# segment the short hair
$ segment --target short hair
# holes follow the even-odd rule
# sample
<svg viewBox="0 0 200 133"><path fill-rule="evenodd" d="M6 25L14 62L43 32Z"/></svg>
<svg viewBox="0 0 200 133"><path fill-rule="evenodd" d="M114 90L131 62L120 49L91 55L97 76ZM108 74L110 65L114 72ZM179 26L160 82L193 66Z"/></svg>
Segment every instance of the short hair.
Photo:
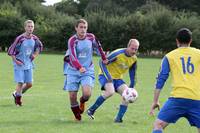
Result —
<svg viewBox="0 0 200 133"><path fill-rule="evenodd" d="M139 45L139 41L136 39L130 39L127 45L128 48L133 40L134 41Z"/></svg>
<svg viewBox="0 0 200 133"><path fill-rule="evenodd" d="M26 20L24 23L24 27L29 23L33 23L34 25L34 21L32 20Z"/></svg>
<svg viewBox="0 0 200 133"><path fill-rule="evenodd" d="M77 26L81 23L87 24L88 26L88 22L84 19L80 19L76 22L75 27L79 27Z"/></svg>
<svg viewBox="0 0 200 133"><path fill-rule="evenodd" d="M180 29L179 29L176 35L176 39L181 43L183 44L187 44L191 41L192 37L192 32L187 28L182 28Z"/></svg>

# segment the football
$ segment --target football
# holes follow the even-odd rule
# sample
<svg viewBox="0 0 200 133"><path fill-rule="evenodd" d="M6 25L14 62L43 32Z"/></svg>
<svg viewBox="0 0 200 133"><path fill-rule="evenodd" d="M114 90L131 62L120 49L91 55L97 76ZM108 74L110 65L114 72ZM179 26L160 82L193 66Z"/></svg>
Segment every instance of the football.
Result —
<svg viewBox="0 0 200 133"><path fill-rule="evenodd" d="M127 102L131 103L135 102L138 97L138 94L135 88L127 88L129 89L125 89L122 94L123 99Z"/></svg>

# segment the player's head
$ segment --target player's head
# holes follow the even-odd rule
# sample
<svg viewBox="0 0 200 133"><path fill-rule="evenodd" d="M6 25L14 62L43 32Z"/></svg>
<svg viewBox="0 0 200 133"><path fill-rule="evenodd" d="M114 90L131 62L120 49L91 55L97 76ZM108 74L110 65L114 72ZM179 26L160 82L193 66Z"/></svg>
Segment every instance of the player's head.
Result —
<svg viewBox="0 0 200 133"><path fill-rule="evenodd" d="M26 20L24 23L24 27L26 34L30 34L29 35L33 33L34 29L34 22L31 20Z"/></svg>
<svg viewBox="0 0 200 133"><path fill-rule="evenodd" d="M179 29L176 35L176 39L177 45L178 47L183 46L189 46L191 44L192 40L192 33L189 29L185 28L180 28L182 29Z"/></svg>
<svg viewBox="0 0 200 133"><path fill-rule="evenodd" d="M127 50L126 50L129 55L132 56L136 54L138 50L139 46L139 41L136 39L130 39L127 46Z"/></svg>
<svg viewBox="0 0 200 133"><path fill-rule="evenodd" d="M75 27L75 29L79 38L82 39L84 38L87 32L88 26L88 24L86 20L84 19L80 19L76 22Z"/></svg>

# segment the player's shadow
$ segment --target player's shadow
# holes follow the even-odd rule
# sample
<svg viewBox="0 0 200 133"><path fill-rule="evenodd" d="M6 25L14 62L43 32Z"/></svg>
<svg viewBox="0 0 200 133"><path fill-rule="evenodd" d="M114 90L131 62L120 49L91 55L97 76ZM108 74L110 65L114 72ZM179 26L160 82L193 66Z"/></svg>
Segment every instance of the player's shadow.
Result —
<svg viewBox="0 0 200 133"><path fill-rule="evenodd" d="M15 106L12 104L5 104L1 105L0 103L0 107L5 108L9 108Z"/></svg>

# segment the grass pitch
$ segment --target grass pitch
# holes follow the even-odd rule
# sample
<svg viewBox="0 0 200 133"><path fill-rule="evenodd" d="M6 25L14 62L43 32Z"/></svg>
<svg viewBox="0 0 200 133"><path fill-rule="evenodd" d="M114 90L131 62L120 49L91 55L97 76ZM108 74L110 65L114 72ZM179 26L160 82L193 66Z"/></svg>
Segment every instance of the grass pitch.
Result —
<svg viewBox="0 0 200 133"><path fill-rule="evenodd" d="M113 123L114 119L118 111L118 107L120 102L120 98L118 94L116 94L105 102L97 111L95 115L95 120L90 120L84 112L82 122L75 122L70 107L68 97L68 93L62 90L63 87L64 77L62 73L63 59L63 55L46 54L42 54L35 60L36 68L34 71L34 81L33 86L23 97L23 107L15 107L11 94L14 91L15 85L13 78L13 71L11 59L6 53L0 53L0 133L151 133L153 123L156 118L148 115L153 97L154 84L159 68L161 60L160 59L144 58L139 58L138 62L137 77L137 83L136 87L139 94L139 98L134 104L130 104L124 118L124 122L121 124ZM195 128L189 126L188 122L184 119L180 119L175 125L173 124L166 128L165 133L195 133L197 132ZM87 104L87 106L91 105L101 93L97 79L96 84L91 98ZM161 94L160 101L162 105L169 95L170 89L169 80L165 86ZM127 74L125 77L125 81L130 82ZM97 62L98 58L94 58L95 65ZM98 72L98 66L96 65L96 75Z"/></svg>

